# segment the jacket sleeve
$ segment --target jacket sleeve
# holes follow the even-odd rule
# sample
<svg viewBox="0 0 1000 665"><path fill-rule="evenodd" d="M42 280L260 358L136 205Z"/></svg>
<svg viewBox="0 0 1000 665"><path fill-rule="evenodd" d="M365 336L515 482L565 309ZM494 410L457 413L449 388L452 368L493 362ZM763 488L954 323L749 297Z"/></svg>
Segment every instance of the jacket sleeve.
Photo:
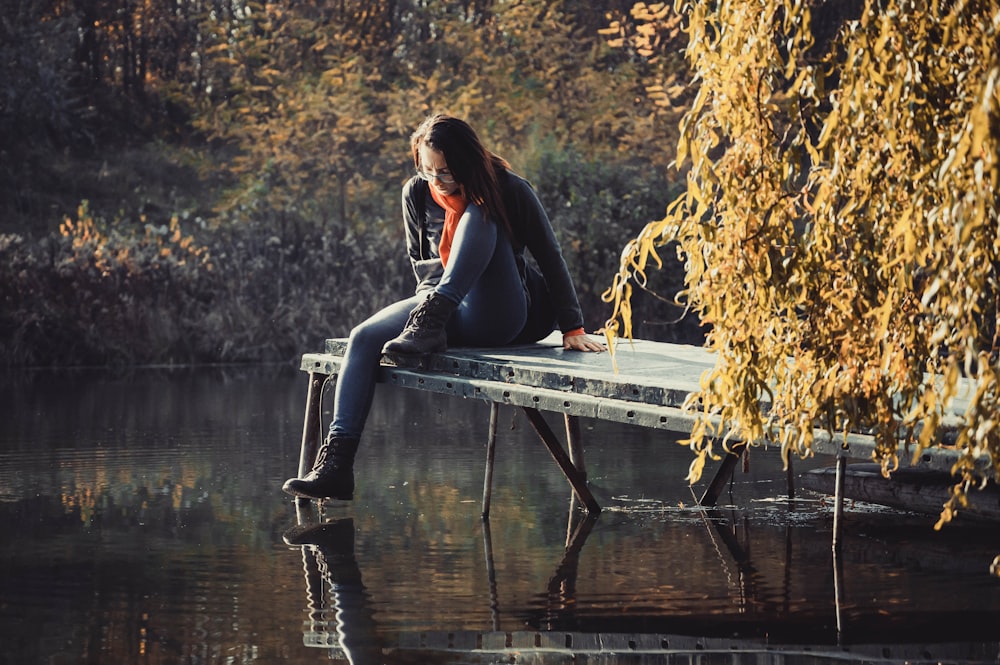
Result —
<svg viewBox="0 0 1000 665"><path fill-rule="evenodd" d="M583 327L584 321L576 290L550 221L532 186L522 178L510 173L508 185L511 189L509 200L514 206L508 205L508 216L515 239L515 245L520 244L527 248L537 264L545 280L560 330L566 332Z"/></svg>
<svg viewBox="0 0 1000 665"><path fill-rule="evenodd" d="M426 198L421 205L420 197L427 197L426 184L415 176L404 185L402 195L402 211L406 240L407 252L416 282L415 292L419 293L434 288L443 274L443 266L429 235L426 231L426 217L427 213ZM422 224L426 233L421 233Z"/></svg>

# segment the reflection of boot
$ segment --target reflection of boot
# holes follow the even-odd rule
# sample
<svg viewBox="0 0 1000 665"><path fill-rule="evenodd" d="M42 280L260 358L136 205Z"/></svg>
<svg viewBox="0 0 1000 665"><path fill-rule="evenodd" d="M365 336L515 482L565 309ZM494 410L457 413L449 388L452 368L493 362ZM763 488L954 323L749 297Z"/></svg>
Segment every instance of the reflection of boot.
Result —
<svg viewBox="0 0 1000 665"><path fill-rule="evenodd" d="M288 530L284 535L285 543L302 547L306 572L307 594L309 602L309 631L330 637L338 635L340 646L352 665L382 665L382 653L377 634L373 613L369 607L360 569L354 555L354 522L350 517L329 523L301 525ZM326 601L325 586L330 590L330 603Z"/></svg>
<svg viewBox="0 0 1000 665"><path fill-rule="evenodd" d="M339 551L342 555L354 558L354 527L353 518L343 518L330 522L316 522L299 524L290 528L283 533L283 540L287 545L300 547L305 545L322 546L329 552Z"/></svg>
<svg viewBox="0 0 1000 665"><path fill-rule="evenodd" d="M311 471L302 478L288 479L283 486L283 491L294 496L319 499L328 498L342 500L352 500L354 489L353 463L359 443L359 439L353 438L339 437L331 435L321 444Z"/></svg>
<svg viewBox="0 0 1000 665"><path fill-rule="evenodd" d="M298 525L286 531L283 536L284 543L294 546L309 546L314 547L324 573L334 585L347 584L361 585L360 570L355 560L354 549L355 528L353 518L343 518L332 522Z"/></svg>
<svg viewBox="0 0 1000 665"><path fill-rule="evenodd" d="M401 335L383 345L383 353L414 354L424 355L442 351L447 348L447 339L445 327L450 317L457 307L456 303L436 293L432 293L411 312Z"/></svg>

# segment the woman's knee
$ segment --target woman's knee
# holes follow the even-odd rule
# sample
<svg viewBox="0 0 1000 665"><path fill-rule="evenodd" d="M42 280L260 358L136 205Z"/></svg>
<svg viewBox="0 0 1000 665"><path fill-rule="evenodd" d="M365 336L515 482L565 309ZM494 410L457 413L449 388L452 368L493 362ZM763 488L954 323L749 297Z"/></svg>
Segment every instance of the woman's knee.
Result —
<svg viewBox="0 0 1000 665"><path fill-rule="evenodd" d="M357 350L378 347L379 351L383 344L394 336L384 330L385 326L379 325L378 322L370 321L365 321L355 326L350 332L348 342L349 347Z"/></svg>
<svg viewBox="0 0 1000 665"><path fill-rule="evenodd" d="M399 335L405 325L408 316L413 307L419 302L419 298L412 298L390 305L354 327L349 334L349 347L366 348L375 348L379 353L385 343Z"/></svg>

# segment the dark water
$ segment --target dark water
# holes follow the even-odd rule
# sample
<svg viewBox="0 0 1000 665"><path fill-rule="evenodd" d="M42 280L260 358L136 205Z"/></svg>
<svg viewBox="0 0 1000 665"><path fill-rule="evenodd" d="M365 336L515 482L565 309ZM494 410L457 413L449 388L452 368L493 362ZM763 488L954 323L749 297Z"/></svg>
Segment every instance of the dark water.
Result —
<svg viewBox="0 0 1000 665"><path fill-rule="evenodd" d="M522 417L502 409L492 513L486 525L480 517L488 405L382 387L358 461L358 494L352 505L297 506L278 489L297 466L305 390L305 376L289 368L266 368L15 373L0 380L0 663L459 663L577 663L1000 662L1000 582L986 571L1000 548L1000 528L955 525L933 533L932 519L849 505L841 571L835 586L829 501L800 491L789 501L778 455L755 449L715 512L697 509L684 477L691 454L661 433L590 421L583 423L590 480L605 510L592 521L571 504L569 487ZM797 473L830 461L797 462Z"/></svg>

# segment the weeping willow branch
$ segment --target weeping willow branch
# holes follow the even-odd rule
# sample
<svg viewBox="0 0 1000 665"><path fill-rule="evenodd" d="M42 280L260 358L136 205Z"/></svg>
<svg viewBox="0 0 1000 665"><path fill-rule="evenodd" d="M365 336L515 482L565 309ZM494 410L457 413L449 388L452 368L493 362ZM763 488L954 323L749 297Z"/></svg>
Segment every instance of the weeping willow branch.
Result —
<svg viewBox="0 0 1000 665"><path fill-rule="evenodd" d="M724 1L717 3L677 3L690 42L686 52L699 91L681 123L677 167L687 169L686 191L624 248L618 274L603 297L615 307L605 329L610 340L632 337L631 285L644 283L648 269L663 265L657 250L673 241L686 270L683 299L710 329L705 345L718 359L688 404L700 416L686 443L696 453L687 478L697 481L707 460L728 447L728 439L780 442L783 457L809 455L816 426L836 434L867 430L877 439L875 458L890 473L906 452L916 456L937 442L962 378L975 385L953 444L960 453L953 496L944 509L938 527L964 505L966 491L992 477L1000 480L1000 366L995 345L1000 247L997 188L1000 177L1000 10L994 1L921 2L913 0L868 0L859 19L844 24L828 53L815 53L809 6L795 0L765 0L755 3Z"/></svg>

